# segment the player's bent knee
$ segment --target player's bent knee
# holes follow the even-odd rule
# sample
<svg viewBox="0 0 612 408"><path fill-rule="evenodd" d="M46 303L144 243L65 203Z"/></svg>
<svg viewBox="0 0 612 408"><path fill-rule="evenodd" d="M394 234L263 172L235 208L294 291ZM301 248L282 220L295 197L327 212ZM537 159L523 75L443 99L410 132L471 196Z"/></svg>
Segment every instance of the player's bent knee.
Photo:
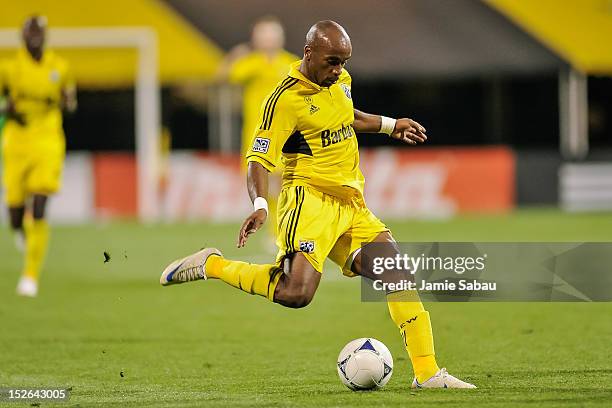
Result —
<svg viewBox="0 0 612 408"><path fill-rule="evenodd" d="M306 293L298 293L292 294L287 298L285 302L285 306L296 309L303 308L307 306L311 303L314 294L310 294L305 292Z"/></svg>
<svg viewBox="0 0 612 408"><path fill-rule="evenodd" d="M290 282L290 280L283 286L277 286L274 298L275 302L279 303L287 307L294 308L302 308L308 306L311 302L317 287L303 283Z"/></svg>
<svg viewBox="0 0 612 408"><path fill-rule="evenodd" d="M305 300L301 299L293 299L295 300L288 301L284 303L284 306L294 309L298 309L306 307L306 306L310 303Z"/></svg>

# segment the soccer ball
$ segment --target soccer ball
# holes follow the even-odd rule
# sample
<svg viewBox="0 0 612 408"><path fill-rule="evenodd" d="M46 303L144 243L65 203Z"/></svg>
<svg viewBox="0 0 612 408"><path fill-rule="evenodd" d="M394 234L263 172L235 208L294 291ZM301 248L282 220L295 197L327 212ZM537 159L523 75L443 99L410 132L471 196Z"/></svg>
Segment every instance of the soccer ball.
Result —
<svg viewBox="0 0 612 408"><path fill-rule="evenodd" d="M388 382L391 377L393 368L393 361L391 353L383 343L373 338L361 338L349 342L341 351L338 357L337 366L338 374L343 384L352 390L368 390L381 388Z"/></svg>

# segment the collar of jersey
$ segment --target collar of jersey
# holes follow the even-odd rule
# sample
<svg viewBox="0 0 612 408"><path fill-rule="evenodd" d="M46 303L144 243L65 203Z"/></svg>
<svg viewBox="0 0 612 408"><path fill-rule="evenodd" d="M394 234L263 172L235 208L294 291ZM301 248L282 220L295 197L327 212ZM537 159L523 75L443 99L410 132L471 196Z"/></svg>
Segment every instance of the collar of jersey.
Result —
<svg viewBox="0 0 612 408"><path fill-rule="evenodd" d="M20 54L21 58L29 60L30 62L39 64L44 65L45 63L48 59L51 52L50 50L43 50L43 54L40 62L35 61L29 52L25 47L20 47L18 50L19 55Z"/></svg>
<svg viewBox="0 0 612 408"><path fill-rule="evenodd" d="M293 78L299 79L299 80L320 91L322 87L316 84L311 81L300 72L299 69L300 66L302 61L300 60L290 64L289 76Z"/></svg>

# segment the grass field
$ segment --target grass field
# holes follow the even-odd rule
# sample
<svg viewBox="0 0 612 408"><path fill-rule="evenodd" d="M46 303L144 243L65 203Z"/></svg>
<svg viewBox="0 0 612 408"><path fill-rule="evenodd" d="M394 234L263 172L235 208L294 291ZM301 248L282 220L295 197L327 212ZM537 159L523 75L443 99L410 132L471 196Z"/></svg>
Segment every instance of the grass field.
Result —
<svg viewBox="0 0 612 408"><path fill-rule="evenodd" d="M114 223L102 225L54 227L52 244L38 299L24 299L13 295L21 263L6 228L0 234L0 387L72 387L72 400L58 406L434 406L445 403L455 406L610 406L612 402L612 303L531 303L427 304L433 321L438 359L450 372L479 385L478 391L430 390L414 392L409 389L412 373L398 333L383 303L360 303L359 281L341 277L337 269L330 264L313 303L303 310L290 310L238 291L217 280L162 289L158 282L159 272L171 259L208 245L217 245L227 256L262 261L266 259L262 237L257 237L242 250L234 248L237 225L194 224L142 226L132 223ZM612 214L569 215L553 211L532 210L501 217L465 217L449 221L389 223L398 239L406 241L612 241ZM373 336L387 344L395 358L395 371L389 385L377 392L350 392L337 379L335 363L338 351L352 338ZM103 251L110 253L111 261L104 263Z"/></svg>

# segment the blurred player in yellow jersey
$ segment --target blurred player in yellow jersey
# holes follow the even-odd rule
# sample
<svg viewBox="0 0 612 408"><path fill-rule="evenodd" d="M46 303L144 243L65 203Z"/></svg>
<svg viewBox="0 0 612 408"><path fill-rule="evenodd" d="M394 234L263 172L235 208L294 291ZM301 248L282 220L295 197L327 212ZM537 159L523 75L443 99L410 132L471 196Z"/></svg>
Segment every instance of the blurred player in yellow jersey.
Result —
<svg viewBox="0 0 612 408"><path fill-rule="evenodd" d="M243 159L251 144L253 135L258 121L260 107L265 98L288 73L290 64L296 61L300 58L284 50L284 30L278 19L269 16L258 19L253 27L250 45L241 44L231 50L221 68L219 73L220 79L239 85L243 88L243 118L241 151Z"/></svg>
<svg viewBox="0 0 612 408"><path fill-rule="evenodd" d="M235 47L230 51L219 72L220 79L241 86L243 90L243 103L242 114L243 120L241 136L241 165L245 165L246 152L252 144L253 136L258 125L259 108L266 97L288 73L290 64L298 60L297 56L283 49L284 45L284 30L279 20L272 16L265 16L257 20L253 26L250 45L242 44ZM279 181L277 177L271 177L271 189L278 191ZM270 203L271 213L275 215L276 201L274 198ZM271 224L271 233L276 225L273 218Z"/></svg>
<svg viewBox="0 0 612 408"><path fill-rule="evenodd" d="M0 84L7 95L7 102L3 108L7 118L2 137L2 178L5 201L9 209L10 224L15 236L17 245L24 250L24 263L23 272L17 288L17 293L24 296L36 296L38 291L38 280L48 244L49 230L44 216L48 197L57 192L60 187L65 150L65 142L62 124L62 110L73 112L76 108L76 87L66 62L51 51L45 51L46 18L39 16L32 16L25 21L22 32L24 47L18 50L16 56L0 65ZM26 217L26 203L31 204L31 217Z"/></svg>

